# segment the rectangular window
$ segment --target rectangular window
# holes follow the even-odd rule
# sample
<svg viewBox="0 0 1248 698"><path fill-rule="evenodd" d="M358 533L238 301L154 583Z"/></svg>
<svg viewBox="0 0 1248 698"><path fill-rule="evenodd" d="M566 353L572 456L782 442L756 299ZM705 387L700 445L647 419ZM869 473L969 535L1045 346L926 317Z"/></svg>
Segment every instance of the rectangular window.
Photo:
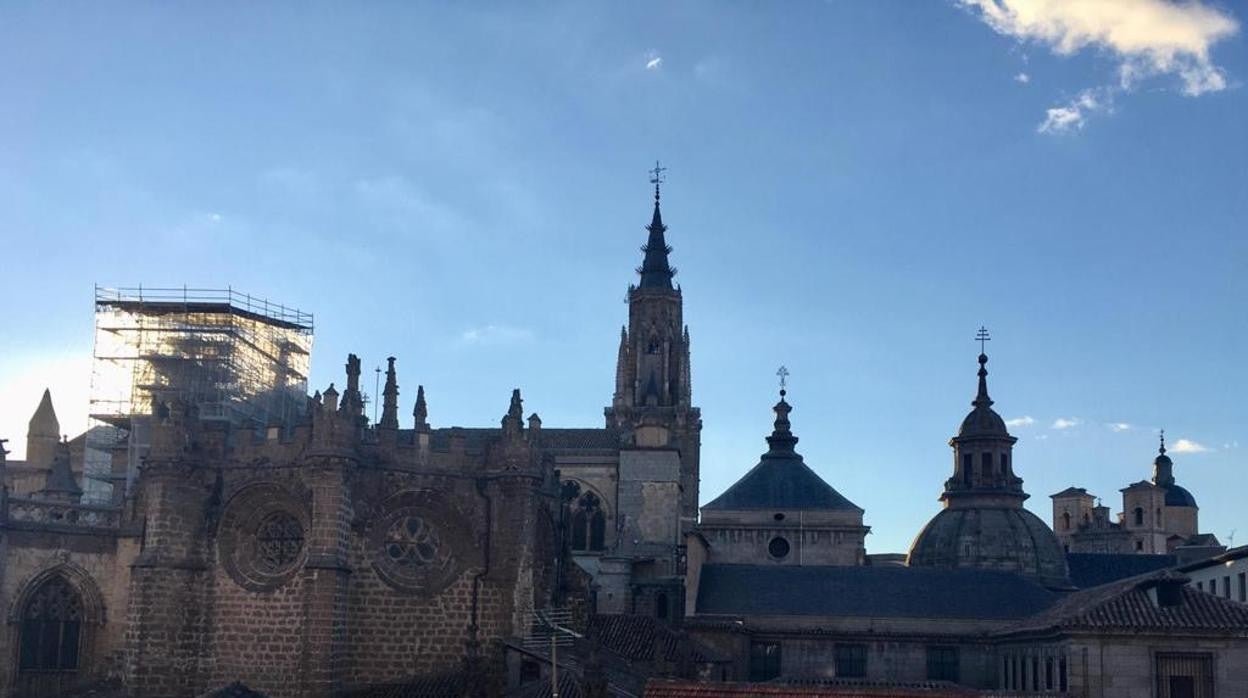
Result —
<svg viewBox="0 0 1248 698"><path fill-rule="evenodd" d="M1196 585L1198 591L1203 591L1204 589L1203 583L1202 581L1198 581L1197 580Z"/></svg>
<svg viewBox="0 0 1248 698"><path fill-rule="evenodd" d="M838 643L835 647L835 672L837 677L866 677L866 646L862 644L842 644Z"/></svg>
<svg viewBox="0 0 1248 698"><path fill-rule="evenodd" d="M1223 596L1228 599L1231 598L1231 591L1230 576L1223 576L1222 584L1222 588Z"/></svg>
<svg viewBox="0 0 1248 698"><path fill-rule="evenodd" d="M1208 654L1186 653L1157 653L1156 658L1156 695L1162 698L1201 698L1214 695L1214 685L1212 667L1212 656Z"/></svg>
<svg viewBox="0 0 1248 698"><path fill-rule="evenodd" d="M932 680L950 681L955 683L959 681L959 651L957 647L941 646L932 646L927 648L927 679Z"/></svg>
<svg viewBox="0 0 1248 698"><path fill-rule="evenodd" d="M1248 573L1238 573L1238 600L1241 602L1248 602Z"/></svg>
<svg viewBox="0 0 1248 698"><path fill-rule="evenodd" d="M781 675L781 646L779 642L753 642L750 648L750 680L755 682L768 681Z"/></svg>

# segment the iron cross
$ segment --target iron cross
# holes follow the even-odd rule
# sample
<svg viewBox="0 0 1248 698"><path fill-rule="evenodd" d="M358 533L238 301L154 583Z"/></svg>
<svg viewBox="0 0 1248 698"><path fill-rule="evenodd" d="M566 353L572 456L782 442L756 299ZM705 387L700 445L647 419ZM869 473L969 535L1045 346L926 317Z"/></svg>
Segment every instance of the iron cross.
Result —
<svg viewBox="0 0 1248 698"><path fill-rule="evenodd" d="M991 340L988 332L984 326L981 326L977 333L976 338L981 344L981 354L985 353L985 343Z"/></svg>
<svg viewBox="0 0 1248 698"><path fill-rule="evenodd" d="M782 365L777 371L776 374L780 380L780 386L783 391L786 388L787 382L787 377L790 373L786 367Z"/></svg>
<svg viewBox="0 0 1248 698"><path fill-rule="evenodd" d="M660 162L656 160L655 167L648 172L651 174L650 183L655 184L656 186L664 182L663 173L667 171L668 168L661 166Z"/></svg>

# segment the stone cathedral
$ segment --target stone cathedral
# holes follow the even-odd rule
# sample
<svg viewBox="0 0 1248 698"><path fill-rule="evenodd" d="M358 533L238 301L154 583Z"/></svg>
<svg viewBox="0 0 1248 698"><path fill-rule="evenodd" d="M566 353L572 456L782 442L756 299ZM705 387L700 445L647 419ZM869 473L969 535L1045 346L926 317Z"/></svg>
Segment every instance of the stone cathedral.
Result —
<svg viewBox="0 0 1248 698"><path fill-rule="evenodd" d="M398 361L388 358L379 420L366 418L359 357L348 355L342 383L299 394L296 416L243 428L176 394L152 399L144 430L113 442L111 498L84 498L90 435L62 438L51 397L46 393L29 425L25 460L0 460L0 698L388 698L436 696L895 696L1024 695L1175 698L1244 695L1248 690L1248 611L1242 579L1198 592L1173 555L1145 554L1181 544L1149 529L1149 547L1075 555L1067 529L1058 534L1023 506L1025 459L988 394L987 357L981 350L974 400L951 440L953 467L931 464L932 517L906 554L868 554L866 512L819 475L798 452L801 413L781 389L765 450L731 487L699 506L701 414L692 397L690 337L662 220L656 164L653 213L619 341L613 393L599 428L550 428L517 389L500 395L497 427L434 427L437 397L416 386L413 415L400 419ZM1177 492L1168 457L1153 485L1140 484L1136 517L1146 517ZM268 322L253 309L219 304L198 309ZM1190 495L1178 504L1191 508L1184 534L1195 534L1195 501ZM1084 497L1058 494L1055 507L1083 506ZM1217 548L1228 561L1245 555Z"/></svg>

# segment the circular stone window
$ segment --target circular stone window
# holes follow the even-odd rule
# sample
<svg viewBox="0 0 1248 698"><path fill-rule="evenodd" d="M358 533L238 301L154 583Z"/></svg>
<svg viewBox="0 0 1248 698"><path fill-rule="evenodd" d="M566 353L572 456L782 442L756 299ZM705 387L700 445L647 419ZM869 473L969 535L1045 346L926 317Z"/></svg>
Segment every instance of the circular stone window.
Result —
<svg viewBox="0 0 1248 698"><path fill-rule="evenodd" d="M368 541L374 569L382 580L395 589L411 593L430 594L440 591L454 582L475 558L471 535L465 522L453 509L428 492L409 492L396 496L382 506L382 514L369 526Z"/></svg>
<svg viewBox="0 0 1248 698"><path fill-rule="evenodd" d="M306 553L304 512L297 501L279 485L266 483L250 487L237 494L229 501L222 516L217 538L218 554L225 570L236 583L248 590L263 591L274 589L287 582L300 568Z"/></svg>
<svg viewBox="0 0 1248 698"><path fill-rule="evenodd" d="M776 536L769 541L768 548L769 554L774 558L779 559L783 559L790 553L791 547L787 539L780 536Z"/></svg>

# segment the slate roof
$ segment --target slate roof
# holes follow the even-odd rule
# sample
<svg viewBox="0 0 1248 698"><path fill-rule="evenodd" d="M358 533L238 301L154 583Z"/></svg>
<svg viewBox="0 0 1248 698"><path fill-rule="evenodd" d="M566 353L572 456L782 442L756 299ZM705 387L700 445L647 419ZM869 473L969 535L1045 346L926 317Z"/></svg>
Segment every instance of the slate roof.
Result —
<svg viewBox="0 0 1248 698"><path fill-rule="evenodd" d="M894 566L868 567L745 565L709 564L702 568L697 605L698 614L890 617L1005 620L1022 618L1048 608L1059 596L1015 573L973 569L914 568Z"/></svg>
<svg viewBox="0 0 1248 698"><path fill-rule="evenodd" d="M646 684L644 698L716 698L722 696L781 698L950 698L979 695L974 691L941 682L927 682L910 684L857 681L832 681L801 684L772 682L766 683L721 682L697 683L690 681L663 679L653 679Z"/></svg>
<svg viewBox="0 0 1248 698"><path fill-rule="evenodd" d="M1077 588L1084 589L1178 565L1178 558L1173 555L1124 554L1089 553L1068 553L1066 557L1071 581Z"/></svg>
<svg viewBox="0 0 1248 698"><path fill-rule="evenodd" d="M465 683L463 671L458 671L438 675L414 677L397 681L354 689L338 693L336 698L457 698L462 695Z"/></svg>
<svg viewBox="0 0 1248 698"><path fill-rule="evenodd" d="M618 432L604 428L550 428L542 427L540 434L540 447L546 450L618 450L620 446L620 438ZM487 444L501 436L501 428L459 428L465 439L465 449L470 452L481 452ZM430 449L436 451L449 451L450 437L454 430L450 428L438 428L430 431ZM403 430L408 433L412 430Z"/></svg>
<svg viewBox="0 0 1248 698"><path fill-rule="evenodd" d="M1005 630L1000 634L1014 634L1031 632L1085 630L1104 632L1124 632L1136 634L1154 632L1185 632L1248 637L1248 606L1190 588L1181 576L1163 570L1072 593L1048 609ZM1148 589L1166 578L1179 581L1180 603L1163 608L1151 599Z"/></svg>
<svg viewBox="0 0 1248 698"><path fill-rule="evenodd" d="M1193 495L1183 487L1176 484L1172 484L1164 487L1166 493L1164 500L1165 506L1197 507L1197 504Z"/></svg>
<svg viewBox="0 0 1248 698"><path fill-rule="evenodd" d="M703 510L862 510L839 493L811 469L794 449L798 439L790 430L788 415L793 408L783 398L775 407L777 416L773 433L767 438L770 448L761 458L760 462L722 494L702 507Z"/></svg>
<svg viewBox="0 0 1248 698"><path fill-rule="evenodd" d="M201 698L267 698L266 694L255 691L240 682L234 682L226 686L209 692L202 695Z"/></svg>
<svg viewBox="0 0 1248 698"><path fill-rule="evenodd" d="M662 645L665 659L672 662L680 661L682 642L688 649L690 659L699 663L728 661L708 647L686 635L682 636L670 627L653 617L627 614L605 614L592 616L586 634L600 643L603 648L628 659L636 661L654 661L656 638Z"/></svg>

